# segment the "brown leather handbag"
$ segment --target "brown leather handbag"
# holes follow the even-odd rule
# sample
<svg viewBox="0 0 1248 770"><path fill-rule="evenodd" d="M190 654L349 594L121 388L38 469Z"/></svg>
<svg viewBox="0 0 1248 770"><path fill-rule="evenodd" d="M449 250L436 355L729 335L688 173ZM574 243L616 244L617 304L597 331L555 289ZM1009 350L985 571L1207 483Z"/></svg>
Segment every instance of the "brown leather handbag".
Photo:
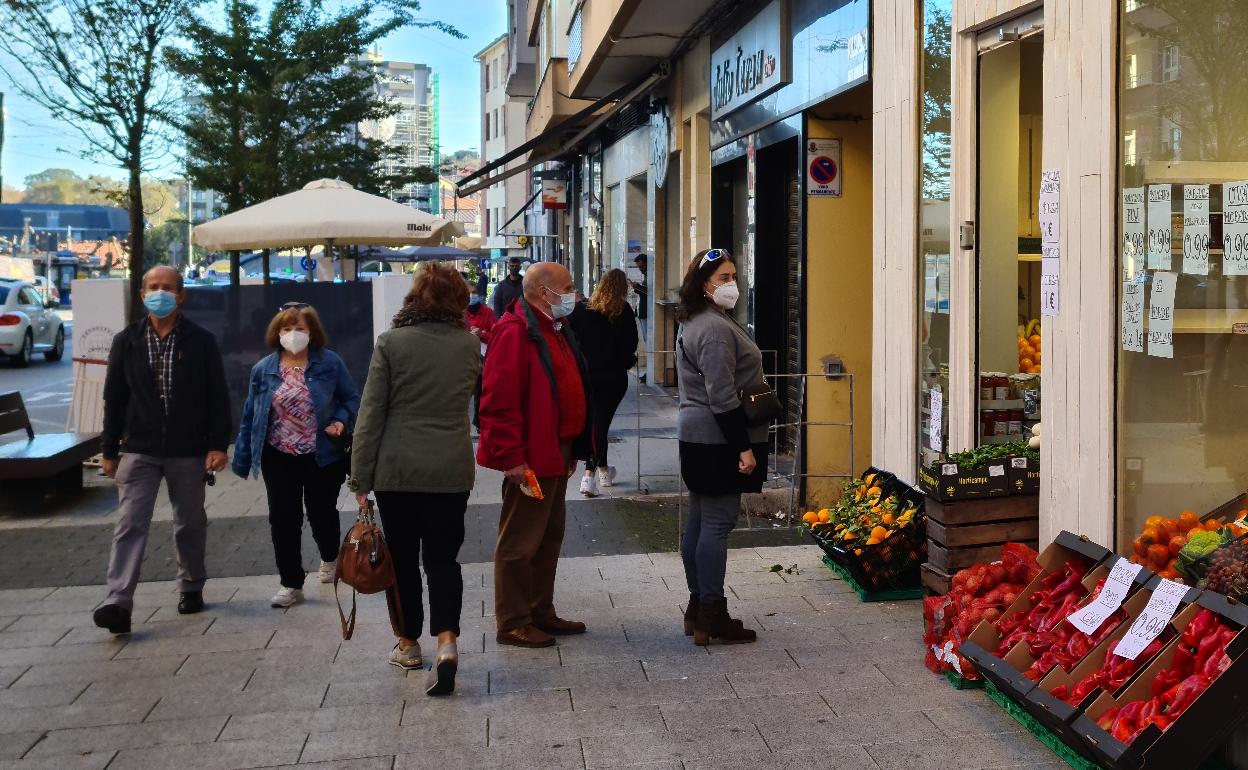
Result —
<svg viewBox="0 0 1248 770"><path fill-rule="evenodd" d="M392 622L398 634L400 629L397 622L402 616L397 593L394 565L381 528L376 524L372 499L361 505L356 520L346 535L340 549L334 583L335 597L338 607L344 640L351 639L355 628L357 612L356 593L371 594L387 591ZM353 588L352 605L349 617L344 613L337 591L340 580Z"/></svg>

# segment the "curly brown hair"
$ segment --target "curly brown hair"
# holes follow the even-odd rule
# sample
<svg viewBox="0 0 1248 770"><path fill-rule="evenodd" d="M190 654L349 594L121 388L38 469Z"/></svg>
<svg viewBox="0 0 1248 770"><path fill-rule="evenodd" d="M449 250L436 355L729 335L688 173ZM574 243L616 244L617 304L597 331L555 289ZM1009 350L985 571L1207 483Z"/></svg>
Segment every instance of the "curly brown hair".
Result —
<svg viewBox="0 0 1248 770"><path fill-rule="evenodd" d="M468 287L460 273L450 266L435 262L427 262L416 274L411 289L405 298L403 307L394 318L394 327L412 325L424 322L440 322L464 327L463 314L468 304Z"/></svg>
<svg viewBox="0 0 1248 770"><path fill-rule="evenodd" d="M627 295L629 286L625 272L619 269L612 269L603 276L596 287L588 304L589 308L612 320L618 318L628 306Z"/></svg>
<svg viewBox="0 0 1248 770"><path fill-rule="evenodd" d="M309 339L308 347L313 350L319 350L324 348L328 341L318 314L312 306L306 305L285 307L278 312L270 322L266 330L265 341L267 346L276 350L281 350L280 335L283 328L294 326L301 318L308 329Z"/></svg>
<svg viewBox="0 0 1248 770"><path fill-rule="evenodd" d="M695 255L686 272L679 291L679 306L677 315L678 321L684 321L713 304L705 295L704 286L706 282L719 268L725 262L736 263L733 255L725 249L716 249L723 254L719 258L703 264L703 259L710 250L704 250Z"/></svg>

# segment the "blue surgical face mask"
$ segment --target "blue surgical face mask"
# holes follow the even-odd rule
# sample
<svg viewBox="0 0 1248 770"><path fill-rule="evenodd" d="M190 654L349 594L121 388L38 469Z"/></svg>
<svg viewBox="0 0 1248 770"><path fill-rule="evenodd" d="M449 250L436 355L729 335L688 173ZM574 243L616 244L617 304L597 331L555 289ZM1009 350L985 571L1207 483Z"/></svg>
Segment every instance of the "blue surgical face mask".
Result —
<svg viewBox="0 0 1248 770"><path fill-rule="evenodd" d="M469 305L475 307L481 304L481 299L479 295L474 294L469 296Z"/></svg>
<svg viewBox="0 0 1248 770"><path fill-rule="evenodd" d="M551 317L557 320L568 316L574 311L576 303L576 296L575 292L564 294L558 292L548 287L544 287L550 292L559 298L559 304L552 304L550 311Z"/></svg>
<svg viewBox="0 0 1248 770"><path fill-rule="evenodd" d="M177 309L177 302L176 295L172 292L161 290L147 292L143 299L144 306L150 314L159 319L166 318Z"/></svg>

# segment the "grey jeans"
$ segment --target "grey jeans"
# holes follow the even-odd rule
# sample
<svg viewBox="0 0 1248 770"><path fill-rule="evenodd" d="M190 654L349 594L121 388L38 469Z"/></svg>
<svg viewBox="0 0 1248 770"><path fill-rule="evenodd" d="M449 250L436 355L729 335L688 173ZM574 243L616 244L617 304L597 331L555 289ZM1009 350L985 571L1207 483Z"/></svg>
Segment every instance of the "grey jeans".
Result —
<svg viewBox="0 0 1248 770"><path fill-rule="evenodd" d="M689 491L689 518L681 543L681 551L689 591L704 601L724 598L724 587L729 533L735 528L740 511L741 494L708 495Z"/></svg>
<svg viewBox="0 0 1248 770"><path fill-rule="evenodd" d="M205 508L205 460L204 456L164 458L147 455L126 453L121 455L116 473L119 498L120 517L115 528L107 576L108 598L106 603L131 608L147 541L155 503L162 478L166 482L174 517L174 539L178 565L179 590L183 592L200 592L206 580L205 555L207 523Z"/></svg>

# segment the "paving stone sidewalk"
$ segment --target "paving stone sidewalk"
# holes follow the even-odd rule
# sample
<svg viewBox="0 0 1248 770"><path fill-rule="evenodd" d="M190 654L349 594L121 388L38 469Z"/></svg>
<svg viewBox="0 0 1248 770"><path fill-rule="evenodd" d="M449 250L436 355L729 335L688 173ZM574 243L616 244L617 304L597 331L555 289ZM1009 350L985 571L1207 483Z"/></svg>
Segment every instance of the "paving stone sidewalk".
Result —
<svg viewBox="0 0 1248 770"><path fill-rule="evenodd" d="M307 603L282 612L268 607L274 577L216 578L207 586L208 611L193 617L178 617L171 582L140 585L134 634L115 639L90 624L90 612L103 595L99 586L0 590L0 767L217 768L308 766L331 768L646 768L650 770L753 770L815 768L1061 768L1060 763L977 691L956 691L922 667L920 602L863 604L820 563L816 548L739 548L730 553L731 606L761 635L757 644L698 649L680 631L681 603L687 598L678 555L667 553L564 558L556 596L562 614L587 621L591 632L542 651L501 648L493 641L491 564L466 564L461 670L457 694L441 700L423 695L426 672L402 673L384 662L392 638L379 597L361 597L362 622L353 641L341 641L331 590L310 584ZM771 573L771 564L798 565L798 574Z"/></svg>

